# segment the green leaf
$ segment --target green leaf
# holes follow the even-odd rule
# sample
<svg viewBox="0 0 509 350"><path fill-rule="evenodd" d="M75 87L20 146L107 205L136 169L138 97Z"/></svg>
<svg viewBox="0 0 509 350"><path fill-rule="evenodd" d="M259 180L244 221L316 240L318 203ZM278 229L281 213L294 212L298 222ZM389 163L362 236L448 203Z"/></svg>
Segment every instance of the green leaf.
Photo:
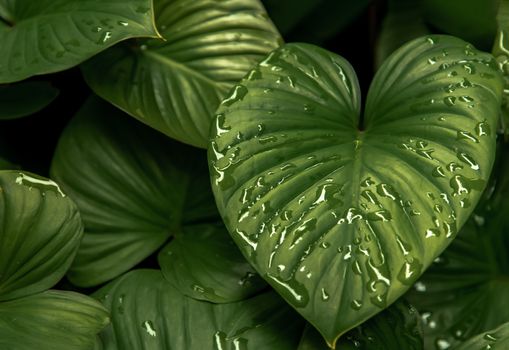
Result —
<svg viewBox="0 0 509 350"><path fill-rule="evenodd" d="M45 74L65 70L78 64L120 41L135 37L157 37L158 33L154 25L151 0L76 0L0 0L0 37L0 45L3 53L0 57L0 83L5 83L19 81L34 75Z"/></svg>
<svg viewBox="0 0 509 350"><path fill-rule="evenodd" d="M85 234L81 245L68 276L73 283L79 286L93 286L107 281L127 271L160 248L167 239L186 225L219 218L210 187L204 152L174 142L158 132L144 126L112 106L97 99L91 99L79 112L64 132L57 147L52 166L52 175L77 203L85 225Z"/></svg>
<svg viewBox="0 0 509 350"><path fill-rule="evenodd" d="M170 283L183 294L198 299L222 303L243 300L265 288L266 284L244 258L222 224L195 225L188 228L184 228L182 234L177 235L159 254L158 259L164 276Z"/></svg>
<svg viewBox="0 0 509 350"><path fill-rule="evenodd" d="M469 350L474 349L497 350L501 350L509 348L509 323L505 323L494 329L489 331L478 335L458 345L454 350Z"/></svg>
<svg viewBox="0 0 509 350"><path fill-rule="evenodd" d="M450 0L446 1L436 0L423 0L426 18L427 22L436 28L443 31L448 34L457 36L467 41L472 43L483 50L489 50L493 42L496 32L496 17L499 0Z"/></svg>
<svg viewBox="0 0 509 350"><path fill-rule="evenodd" d="M410 305L404 300L400 300L379 314L353 329L342 337L336 345L336 350L392 350L396 349L415 350L422 350L423 346L422 329L419 315L414 307ZM297 350L312 350L329 349L320 334L313 328L308 325Z"/></svg>
<svg viewBox="0 0 509 350"><path fill-rule="evenodd" d="M509 209L509 158L506 153L502 160L505 166L497 178L497 186L489 191L495 192L490 199L483 203L463 228L452 244L435 262L415 285L413 290L407 297L420 311L424 321L425 340L430 348L434 345L454 346L479 333L487 331L505 322L509 322L509 310L506 303L509 298L509 259L507 255L509 248L509 222L507 216Z"/></svg>
<svg viewBox="0 0 509 350"><path fill-rule="evenodd" d="M173 138L195 146L206 148L211 119L220 102L232 85L238 82L252 66L281 43L280 35L269 19L259 0L225 0L221 1L199 0L155 0L156 23L166 41L141 40L120 45L96 57L83 66L86 81L96 93L141 121Z"/></svg>
<svg viewBox="0 0 509 350"><path fill-rule="evenodd" d="M53 87L49 82L37 81L31 82L24 82L12 85L0 86L0 120L5 119L13 119L29 115L37 112L41 110L51 103L59 94L59 90Z"/></svg>
<svg viewBox="0 0 509 350"><path fill-rule="evenodd" d="M499 10L497 15L498 29L497 34L492 51L498 62L505 79L505 84L503 92L502 111L502 127L506 141L509 141L509 0L500 0Z"/></svg>
<svg viewBox="0 0 509 350"><path fill-rule="evenodd" d="M5 159L1 157L0 158L0 170L4 170L13 169L14 165L12 163Z"/></svg>
<svg viewBox="0 0 509 350"><path fill-rule="evenodd" d="M421 0L391 0L389 4L388 12L383 21L375 52L375 63L376 67L380 67L384 60L398 48L407 42L421 36L431 34L424 21Z"/></svg>
<svg viewBox="0 0 509 350"><path fill-rule="evenodd" d="M222 103L215 121L209 153L212 182L218 207L233 238L257 271L333 345L339 336L377 313L402 295L452 240L475 206L490 174L495 154L495 131L500 105L502 81L492 56L478 51L464 41L449 36L433 36L414 40L395 52L378 71L369 91L364 116L360 117L360 95L357 81L351 66L341 57L314 46L303 44L287 45L273 52L242 81Z"/></svg>
<svg viewBox="0 0 509 350"><path fill-rule="evenodd" d="M108 312L102 305L92 298L74 292L54 291L47 291L40 293L5 302L0 302L0 348L5 349L28 350L38 349L45 350L90 350L96 341L96 336L109 322Z"/></svg>
<svg viewBox="0 0 509 350"><path fill-rule="evenodd" d="M105 350L134 348L151 350L164 349L214 349L218 350L235 349L251 350L265 349L292 350L296 348L303 323L301 319L273 291L241 302L226 304L212 304L185 297L170 285L157 270L136 270L125 275L100 290L95 294L111 312L112 324L101 335Z"/></svg>
<svg viewBox="0 0 509 350"><path fill-rule="evenodd" d="M16 171L0 171L0 302L36 293L50 288L61 279L71 264L79 245L83 230L82 223L77 209L74 203L63 193L55 182L29 173Z"/></svg>

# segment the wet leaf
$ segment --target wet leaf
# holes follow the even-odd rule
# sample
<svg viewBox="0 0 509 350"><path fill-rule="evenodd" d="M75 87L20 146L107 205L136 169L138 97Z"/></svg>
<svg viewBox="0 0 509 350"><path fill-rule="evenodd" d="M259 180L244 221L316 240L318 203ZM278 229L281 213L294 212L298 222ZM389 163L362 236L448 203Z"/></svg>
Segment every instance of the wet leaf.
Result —
<svg viewBox="0 0 509 350"><path fill-rule="evenodd" d="M369 91L364 115L360 116L360 95L357 81L351 66L341 57L316 47L303 44L289 44L273 52L236 86L218 110L209 151L212 184L219 209L233 238L257 271L333 345L339 336L381 311L405 292L451 241L470 215L486 185L494 161L496 129L503 82L492 56L478 51L464 41L449 36L432 36L417 39L405 45L387 59L376 75Z"/></svg>
<svg viewBox="0 0 509 350"><path fill-rule="evenodd" d="M99 290L95 295L111 311L112 323L101 335L105 350L134 348L139 349L211 349L220 350L233 349L252 350L265 349L292 350L296 348L303 325L302 319L274 292L265 293L253 298L241 302L225 304L213 304L185 297L170 285L158 270L136 270L125 275Z"/></svg>
<svg viewBox="0 0 509 350"><path fill-rule="evenodd" d="M55 182L26 172L2 170L0 176L0 302L22 297L45 290L53 286L62 278L69 267L77 251L83 232L82 223L76 206L64 193Z"/></svg>
<svg viewBox="0 0 509 350"><path fill-rule="evenodd" d="M279 46L281 39L259 0L225 0L221 1L199 0L156 0L154 4L158 29L166 40L140 40L124 44L107 51L88 62L83 68L87 82L97 94L124 110L142 122L180 141L206 149L211 119L215 110L232 85L239 81L249 69L271 51Z"/></svg>
<svg viewBox="0 0 509 350"><path fill-rule="evenodd" d="M45 74L64 70L77 65L87 59L122 40L135 37L157 37L158 34L153 22L152 4L150 0L103 0L99 2L94 0L0 0L0 45L3 53L0 57L0 83L5 83L19 81L34 75Z"/></svg>
<svg viewBox="0 0 509 350"><path fill-rule="evenodd" d="M503 350L509 348L509 323L504 323L495 329L485 332L474 337L460 344L456 347L454 347L454 350L470 350L474 349L485 350Z"/></svg>

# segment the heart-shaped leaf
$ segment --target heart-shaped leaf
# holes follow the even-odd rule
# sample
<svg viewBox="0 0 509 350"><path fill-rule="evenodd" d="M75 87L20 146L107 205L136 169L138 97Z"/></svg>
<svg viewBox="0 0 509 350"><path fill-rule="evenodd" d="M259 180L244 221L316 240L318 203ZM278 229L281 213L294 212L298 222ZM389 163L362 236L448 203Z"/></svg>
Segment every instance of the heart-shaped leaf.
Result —
<svg viewBox="0 0 509 350"><path fill-rule="evenodd" d="M34 75L50 73L70 68L122 40L134 37L157 37L158 33L153 22L152 0L146 0L78 0L0 0L0 45L2 52L0 59L0 83L19 81Z"/></svg>
<svg viewBox="0 0 509 350"><path fill-rule="evenodd" d="M52 102L59 95L59 90L53 87L50 83L41 81L32 81L4 86L0 86L0 119L13 119L29 115L38 112Z"/></svg>
<svg viewBox="0 0 509 350"><path fill-rule="evenodd" d="M73 292L53 291L48 291L5 302L0 302L0 349L30 350L36 349L47 350L91 350L96 340L96 336L109 322L108 312L100 303L93 299Z"/></svg>
<svg viewBox="0 0 509 350"><path fill-rule="evenodd" d="M76 206L61 190L55 182L35 175L24 172L0 170L0 302L36 293L48 289L61 279L69 267L78 248L83 231L82 223Z"/></svg>
<svg viewBox="0 0 509 350"><path fill-rule="evenodd" d="M478 200L491 171L495 150L495 130L500 107L502 81L492 56L479 52L462 40L445 35L415 39L401 48L388 58L378 72L370 88L364 116L360 117L360 95L357 81L351 66L341 57L316 47L303 44L287 45L273 52L236 87L218 110L209 151L213 186L218 206L230 232L246 257L276 290L322 333L330 345L342 334L377 313L404 293L452 240L471 212Z"/></svg>
<svg viewBox="0 0 509 350"><path fill-rule="evenodd" d="M265 282L244 258L232 240L223 224L210 224L206 225L197 225L186 228L171 241L159 254L158 259L163 274L168 281L183 294L198 299L214 302L231 302L245 299L267 286Z"/></svg>
<svg viewBox="0 0 509 350"><path fill-rule="evenodd" d="M85 225L85 235L75 260L68 275L71 281L80 286L93 286L109 280L128 270L158 249L171 235L180 230L181 226L219 218L209 184L204 152L180 144L130 118L114 107L97 99L91 99L71 122L59 141L52 166L52 174L76 202Z"/></svg>
<svg viewBox="0 0 509 350"><path fill-rule="evenodd" d="M505 323L494 329L489 331L478 335L460 344L453 349L455 350L470 350L474 349L491 350L503 350L509 348L509 323Z"/></svg>
<svg viewBox="0 0 509 350"><path fill-rule="evenodd" d="M494 193L490 199L477 208L475 213L460 232L457 238L451 245L436 261L415 285L413 290L408 296L411 301L421 312L424 322L425 339L428 347L439 346L454 346L479 333L487 331L505 322L509 322L509 310L506 303L509 298L509 281L508 277L509 265L507 254L509 247L509 221L507 217L509 210L509 152L502 159L506 166L497 177L497 186L493 189Z"/></svg>
<svg viewBox="0 0 509 350"><path fill-rule="evenodd" d="M399 300L388 308L364 323L351 330L340 339L336 345L336 350L392 350L396 349L415 350L423 350L423 344L422 329L419 315L416 309L403 300ZM308 325L297 350L321 350L329 349L322 337L316 330Z"/></svg>
<svg viewBox="0 0 509 350"><path fill-rule="evenodd" d="M136 270L125 275L100 290L95 294L111 312L112 323L101 335L105 350L114 349L212 349L221 350L232 349L255 350L262 349L295 350L304 322L280 298L276 293L267 293L241 302L226 304L213 304L185 297L170 285L158 270Z"/></svg>
<svg viewBox="0 0 509 350"><path fill-rule="evenodd" d="M233 84L239 81L251 67L281 43L279 34L267 15L259 0L224 0L220 1L202 0L155 0L156 23L165 41L148 40L127 43L107 51L88 62L83 68L86 80L95 92L141 121L173 138L206 149L212 114Z"/></svg>

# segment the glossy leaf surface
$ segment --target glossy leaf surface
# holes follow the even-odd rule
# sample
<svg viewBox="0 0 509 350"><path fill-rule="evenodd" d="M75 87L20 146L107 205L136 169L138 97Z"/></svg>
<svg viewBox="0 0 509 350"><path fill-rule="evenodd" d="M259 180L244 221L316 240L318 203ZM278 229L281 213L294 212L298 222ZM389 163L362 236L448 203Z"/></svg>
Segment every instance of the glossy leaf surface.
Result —
<svg viewBox="0 0 509 350"><path fill-rule="evenodd" d="M454 350L503 350L509 348L509 323L504 323L495 329L485 332L474 337L460 344L456 347L454 347Z"/></svg>
<svg viewBox="0 0 509 350"><path fill-rule="evenodd" d="M10 301L0 302L0 348L5 349L28 350L38 349L43 350L90 350L95 342L97 334L109 323L108 312L100 303L89 297L74 292L54 291L48 291Z"/></svg>
<svg viewBox="0 0 509 350"><path fill-rule="evenodd" d="M250 68L281 43L280 36L258 0L196 0L191 2L187 0L155 0L156 23L165 41L153 40L133 42L118 46L98 56L84 66L85 78L95 92L141 121L175 139L199 147L206 148L211 119L216 108L231 86L240 80Z"/></svg>
<svg viewBox="0 0 509 350"><path fill-rule="evenodd" d="M166 280L183 294L198 299L221 303L242 300L258 292L266 286L265 282L244 258L232 240L223 224L207 224L203 225L197 225L186 228L169 243L158 255L158 260Z"/></svg>
<svg viewBox="0 0 509 350"><path fill-rule="evenodd" d="M182 349L197 350L204 349L227 350L233 349L254 350L262 349L295 350L304 323L294 312L276 293L270 292L241 302L226 304L213 304L192 299L184 296L170 285L158 270L136 270L125 275L101 289L95 294L111 312L112 324L101 335L105 350L130 348L151 350L166 349Z"/></svg>
<svg viewBox="0 0 509 350"><path fill-rule="evenodd" d="M423 346L422 329L419 315L415 309L405 301L398 301L385 310L364 323L351 330L340 339L336 345L336 350L392 350L396 349L415 350L422 350ZM297 350L324 350L329 349L322 337L316 330L308 326L305 331L302 339Z"/></svg>
<svg viewBox="0 0 509 350"><path fill-rule="evenodd" d="M0 120L13 119L29 115L39 111L51 103L59 94L59 90L55 88L48 82L35 82L24 82L16 84L4 86L0 86Z"/></svg>
<svg viewBox="0 0 509 350"><path fill-rule="evenodd" d="M76 258L68 274L72 282L81 286L96 285L111 279L128 270L161 247L164 242L184 225L217 217L217 211L208 181L205 156L202 152L180 144L130 118L117 109L97 99L91 99L73 120L63 134L56 151L52 167L52 175L78 204L85 226L85 234Z"/></svg>
<svg viewBox="0 0 509 350"><path fill-rule="evenodd" d="M3 53L0 57L0 83L19 81L34 75L50 73L64 70L76 65L120 41L128 38L144 36L154 37L158 35L154 25L151 0L0 0L0 45Z"/></svg>
<svg viewBox="0 0 509 350"><path fill-rule="evenodd" d="M498 29L496 38L493 47L492 52L499 64L499 66L504 76L505 82L505 87L503 93L502 109L503 125L502 125L505 135L506 142L509 140L509 0L500 0L499 10L497 16Z"/></svg>
<svg viewBox="0 0 509 350"><path fill-rule="evenodd" d="M76 206L62 191L55 182L26 172L12 171L0 171L0 302L36 293L50 288L62 278L69 267L78 248L83 231L82 223Z"/></svg>
<svg viewBox="0 0 509 350"><path fill-rule="evenodd" d="M215 121L209 153L212 182L218 206L230 232L244 254L266 280L333 344L339 336L380 311L404 293L452 240L475 206L490 174L495 152L495 133L503 83L492 56L475 50L471 45L453 37L435 36L416 39L395 52L379 70L370 88L364 115L361 120L358 82L350 65L341 57L316 47L303 44L291 44L274 51L241 82L222 103Z"/></svg>
<svg viewBox="0 0 509 350"><path fill-rule="evenodd" d="M489 331L502 323L509 322L509 310L506 305L509 298L509 261L507 254L509 247L509 221L507 217L509 210L509 157L506 149L502 162L504 166L497 179L497 186L489 191L495 194L481 206L463 228L449 248L443 253L417 283L408 297L419 310L423 318L426 343L430 347L443 345L454 346L479 333Z"/></svg>

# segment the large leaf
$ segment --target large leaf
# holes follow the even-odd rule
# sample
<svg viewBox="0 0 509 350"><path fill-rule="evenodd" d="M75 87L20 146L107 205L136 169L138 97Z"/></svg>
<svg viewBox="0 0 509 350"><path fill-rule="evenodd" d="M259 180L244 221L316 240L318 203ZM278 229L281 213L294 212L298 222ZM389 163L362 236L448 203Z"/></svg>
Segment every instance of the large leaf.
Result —
<svg viewBox="0 0 509 350"><path fill-rule="evenodd" d="M494 329L489 331L478 335L460 344L453 349L455 350L470 350L474 349L485 350L503 350L509 348L509 323L505 323Z"/></svg>
<svg viewBox="0 0 509 350"><path fill-rule="evenodd" d="M409 294L409 298L421 312L424 320L425 339L428 346L453 346L479 333L487 331L505 322L509 322L509 310L506 305L509 298L509 260L507 254L509 247L509 221L507 217L509 210L509 158L506 153L504 158L505 168L497 178L497 186L494 190L494 195L480 207L460 232L457 238L415 285L413 291Z"/></svg>
<svg viewBox="0 0 509 350"><path fill-rule="evenodd" d="M212 304L185 297L167 283L159 271L153 270L137 270L127 274L98 291L95 296L99 298L111 312L112 324L101 335L105 349L144 349L148 350L169 349L180 349L199 350L203 349L232 350L236 349L249 350L267 349L292 350L296 348L303 322L275 293L270 292L245 301L227 304Z"/></svg>
<svg viewBox="0 0 509 350"><path fill-rule="evenodd" d="M97 285L115 277L128 270L158 249L173 234L179 231L181 226L214 218L217 220L217 212L209 183L204 152L180 144L126 116L119 110L97 99L91 99L71 122L59 141L52 166L52 173L78 205L85 225L85 234L79 250L68 276L73 283L82 286Z"/></svg>
<svg viewBox="0 0 509 350"><path fill-rule="evenodd" d="M0 301L8 300L39 292L48 289L61 279L69 267L78 248L83 231L82 223L76 206L61 190L55 182L28 173L16 171L0 171Z"/></svg>
<svg viewBox="0 0 509 350"><path fill-rule="evenodd" d="M50 83L46 82L33 81L35 82L24 82L17 84L4 86L0 86L0 119L13 119L29 115L38 112L52 102L59 95L59 90L53 87Z"/></svg>
<svg viewBox="0 0 509 350"><path fill-rule="evenodd" d="M222 224L205 224L192 226L184 229L182 233L178 234L159 254L158 258L163 274L168 281L183 294L198 299L216 302L230 302L244 299L263 289L266 284L244 258Z"/></svg>
<svg viewBox="0 0 509 350"><path fill-rule="evenodd" d="M503 73L505 81L505 87L503 91L502 116L503 125L503 130L505 134L506 140L509 140L509 0L500 0L499 10L497 16L498 27L497 36L492 51L494 55L499 63L500 68Z"/></svg>
<svg viewBox="0 0 509 350"><path fill-rule="evenodd" d="M19 81L34 75L56 72L72 67L120 41L134 37L158 37L157 31L154 25L151 0L0 0L0 45L2 52L0 59L0 83Z"/></svg>
<svg viewBox="0 0 509 350"><path fill-rule="evenodd" d="M351 66L341 57L316 47L303 44L287 45L275 51L249 74L222 103L215 121L209 153L213 186L218 206L235 241L260 274L321 332L331 346L340 335L377 313L404 293L450 242L471 213L490 174L495 152L495 132L503 83L492 56L478 51L462 40L445 36L417 38L395 52L379 70L370 88L364 117L360 117L360 95L357 81Z"/></svg>
<svg viewBox="0 0 509 350"><path fill-rule="evenodd" d="M100 303L93 299L73 292L53 291L48 291L41 293L0 303L0 349L30 350L36 349L45 350L90 350L96 341L96 336L109 322L108 312Z"/></svg>
<svg viewBox="0 0 509 350"><path fill-rule="evenodd" d="M173 138L192 145L206 148L211 119L221 100L232 85L240 80L251 67L280 44L281 38L258 0L155 0L156 23L166 41L150 40L133 42L118 46L96 57L84 66L85 78L95 92L143 122Z"/></svg>
<svg viewBox="0 0 509 350"><path fill-rule="evenodd" d="M423 346L422 329L419 315L414 307L410 305L404 300L400 300L385 310L366 322L353 329L342 337L336 345L336 350L392 350L396 349L413 350L422 350ZM301 341L297 350L324 350L328 348L321 335L314 329L308 326L305 331Z"/></svg>

